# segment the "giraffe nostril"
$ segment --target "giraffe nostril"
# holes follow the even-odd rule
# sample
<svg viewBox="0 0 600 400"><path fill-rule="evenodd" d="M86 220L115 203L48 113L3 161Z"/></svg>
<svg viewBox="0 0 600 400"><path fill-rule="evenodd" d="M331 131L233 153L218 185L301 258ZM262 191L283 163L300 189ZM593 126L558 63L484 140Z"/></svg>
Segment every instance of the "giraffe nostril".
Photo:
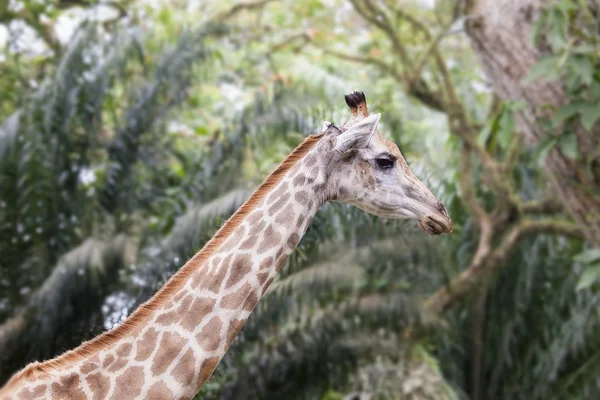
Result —
<svg viewBox="0 0 600 400"><path fill-rule="evenodd" d="M448 217L448 213L443 203L439 202L437 204L437 208L444 216Z"/></svg>

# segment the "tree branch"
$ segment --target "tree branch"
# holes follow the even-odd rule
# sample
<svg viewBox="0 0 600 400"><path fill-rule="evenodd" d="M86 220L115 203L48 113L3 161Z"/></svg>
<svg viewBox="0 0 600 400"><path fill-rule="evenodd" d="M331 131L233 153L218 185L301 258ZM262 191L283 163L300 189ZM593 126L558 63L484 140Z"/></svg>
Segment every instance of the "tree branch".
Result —
<svg viewBox="0 0 600 400"><path fill-rule="evenodd" d="M423 306L424 311L428 314L439 315L446 311L471 292L474 287L480 283L481 279L494 273L504 266L506 261L516 246L523 232L520 225L515 224L508 232L500 243L492 253L487 257L478 259L476 264L475 258L468 268L451 281L448 285L440 289L426 300Z"/></svg>
<svg viewBox="0 0 600 400"><path fill-rule="evenodd" d="M446 286L440 289L426 300L423 307L425 312L440 315L466 296L486 277L492 275L501 269L512 252L518 244L520 239L526 235L535 234L555 234L580 239L585 239L584 231L572 222L558 220L525 220L513 225L493 252L489 252L485 257L474 257L469 267L456 277Z"/></svg>
<svg viewBox="0 0 600 400"><path fill-rule="evenodd" d="M518 205L522 213L533 214L542 214L555 213L559 212L563 210L562 204L558 200L554 198L549 198L542 200L534 200L530 201L522 202Z"/></svg>
<svg viewBox="0 0 600 400"><path fill-rule="evenodd" d="M525 220L521 222L523 233L530 234L555 234L578 239L586 239L583 230L577 224L564 220L543 219L545 220Z"/></svg>
<svg viewBox="0 0 600 400"><path fill-rule="evenodd" d="M412 62L406 50L402 44L387 16L382 10L378 8L369 0L364 0L364 4L360 4L358 0L350 0L357 12L366 20L370 22L382 30L387 35L391 42L394 50L398 55L405 66L409 69L413 70Z"/></svg>
<svg viewBox="0 0 600 400"><path fill-rule="evenodd" d="M407 80L391 65L378 58L346 53L330 49L314 41L310 42L325 53L344 60L359 63L374 65L383 71L392 75L397 82L402 85L407 94L415 98L425 105L436 111L445 112L443 103L440 99L439 93L432 92L427 86L424 80Z"/></svg>
<svg viewBox="0 0 600 400"><path fill-rule="evenodd" d="M461 196L464 202L472 211L476 220L479 221L484 219L488 216L486 212L477 200L474 191L474 186L472 180L472 168L471 159L472 155L468 144L463 143L461 150L460 163L460 171L459 184L461 191Z"/></svg>
<svg viewBox="0 0 600 400"><path fill-rule="evenodd" d="M265 6L270 3L279 0L259 0L255 1L237 3L229 9L217 15L214 20L216 22L224 22L233 17L242 11L247 10L259 9Z"/></svg>

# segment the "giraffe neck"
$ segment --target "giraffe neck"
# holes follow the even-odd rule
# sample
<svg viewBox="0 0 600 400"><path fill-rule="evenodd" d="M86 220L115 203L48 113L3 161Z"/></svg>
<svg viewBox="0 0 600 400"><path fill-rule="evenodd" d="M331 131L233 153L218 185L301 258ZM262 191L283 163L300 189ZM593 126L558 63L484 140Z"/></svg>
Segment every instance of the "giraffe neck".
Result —
<svg viewBox="0 0 600 400"><path fill-rule="evenodd" d="M190 398L195 395L210 376L286 259L297 245L318 209L326 200L324 162L313 142L303 154L300 145L247 201L253 206L245 211L245 204L204 248L190 260L165 286L114 333L109 332L50 362L26 368L10 382L6 389L19 388L6 398L0 389L0 399L50 399L66 397L128 400L135 399ZM281 168L291 158L290 166ZM237 221L240 211L245 217Z"/></svg>
<svg viewBox="0 0 600 400"><path fill-rule="evenodd" d="M172 378L178 383L170 387L175 396L194 395L210 376L279 270L300 240L321 204L324 197L319 191L323 177L319 177L316 168L311 174L299 168L291 170L279 183L231 234L221 247L196 270L182 289L155 314L153 326L140 331L138 337L141 342L159 342L159 350L152 360L152 367Z"/></svg>

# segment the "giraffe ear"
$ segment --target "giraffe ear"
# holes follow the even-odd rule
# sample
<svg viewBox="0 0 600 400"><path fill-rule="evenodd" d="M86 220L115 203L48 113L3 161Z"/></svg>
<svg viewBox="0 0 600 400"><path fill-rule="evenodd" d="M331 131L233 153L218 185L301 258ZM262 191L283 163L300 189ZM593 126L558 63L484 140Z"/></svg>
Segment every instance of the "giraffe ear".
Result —
<svg viewBox="0 0 600 400"><path fill-rule="evenodd" d="M382 114L378 113L365 118L353 125L336 139L335 149L338 151L343 153L353 149L357 149L366 147L376 131L381 115Z"/></svg>

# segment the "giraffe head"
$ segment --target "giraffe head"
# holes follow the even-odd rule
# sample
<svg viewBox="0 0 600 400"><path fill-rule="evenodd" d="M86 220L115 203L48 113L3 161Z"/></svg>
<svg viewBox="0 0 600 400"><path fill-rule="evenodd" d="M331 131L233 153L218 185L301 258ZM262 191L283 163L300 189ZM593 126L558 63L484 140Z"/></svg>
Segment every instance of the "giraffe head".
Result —
<svg viewBox="0 0 600 400"><path fill-rule="evenodd" d="M329 143L330 157L328 164L329 198L351 204L373 214L392 219L411 219L416 221L425 232L432 234L450 233L452 229L451 220L444 206L412 172L396 144L389 141L379 135L377 131L380 114L369 116L365 97L363 92L355 92L344 97L351 111L351 118L339 129L328 122L324 122L324 142Z"/></svg>

